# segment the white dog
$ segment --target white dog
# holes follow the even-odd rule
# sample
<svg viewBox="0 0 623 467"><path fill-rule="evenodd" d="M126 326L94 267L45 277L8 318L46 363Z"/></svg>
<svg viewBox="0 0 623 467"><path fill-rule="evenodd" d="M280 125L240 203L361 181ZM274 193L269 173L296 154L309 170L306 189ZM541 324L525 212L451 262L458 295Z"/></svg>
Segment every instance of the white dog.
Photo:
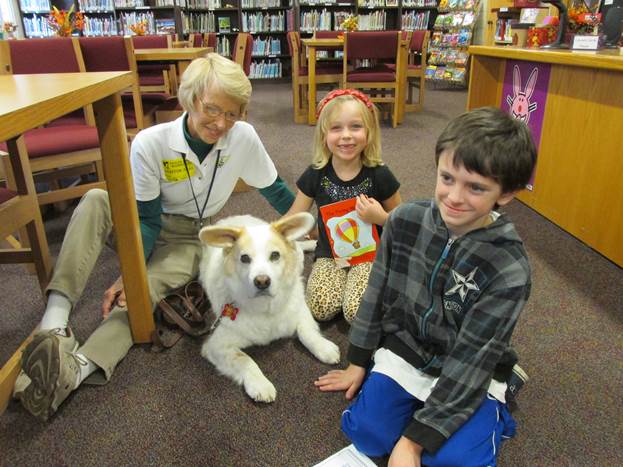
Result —
<svg viewBox="0 0 623 467"><path fill-rule="evenodd" d="M314 217L308 213L299 213L269 224L252 216L236 216L221 220L216 225L203 228L199 233L204 249L200 270L200 280L208 296L217 319L216 328L203 344L200 354L214 364L218 371L242 385L249 396L256 401L271 402L276 399L276 390L257 365L242 349L254 345L265 345L276 339L297 335L300 341L317 358L324 363L337 364L340 358L339 347L322 336L305 301L302 277L304 259L302 250L295 240L306 234L314 225Z"/></svg>

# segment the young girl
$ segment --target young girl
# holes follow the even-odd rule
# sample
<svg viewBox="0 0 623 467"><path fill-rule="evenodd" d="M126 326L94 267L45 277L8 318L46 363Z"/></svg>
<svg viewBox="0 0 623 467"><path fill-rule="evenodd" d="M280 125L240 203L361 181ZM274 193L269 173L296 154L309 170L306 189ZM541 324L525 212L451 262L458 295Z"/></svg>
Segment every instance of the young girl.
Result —
<svg viewBox="0 0 623 467"><path fill-rule="evenodd" d="M355 316L368 281L372 263L367 261L347 268L340 267L333 258L330 244L320 212L321 206L356 197L356 214L365 222L382 226L391 210L400 204L399 183L390 170L382 163L378 111L366 95L359 91L350 89L331 91L320 103L318 109L319 116L315 132L312 164L297 181L298 192L295 201L287 214L307 211L315 200L318 210L318 230L319 236L315 253L315 261L308 281L306 293L307 302L313 315L317 320L324 321L331 319L342 310L349 324Z"/></svg>

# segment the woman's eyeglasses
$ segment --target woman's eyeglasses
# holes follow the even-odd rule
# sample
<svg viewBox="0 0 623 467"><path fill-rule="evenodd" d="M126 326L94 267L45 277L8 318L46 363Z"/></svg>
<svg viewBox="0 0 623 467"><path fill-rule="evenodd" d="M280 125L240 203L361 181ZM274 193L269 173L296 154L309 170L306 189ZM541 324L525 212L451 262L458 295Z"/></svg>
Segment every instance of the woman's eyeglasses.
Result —
<svg viewBox="0 0 623 467"><path fill-rule="evenodd" d="M219 107L211 104L207 104L200 100L202 106L202 110L204 114L212 118L218 118L223 116L226 121L230 123L234 123L240 119L240 114L232 112L228 112L224 111Z"/></svg>

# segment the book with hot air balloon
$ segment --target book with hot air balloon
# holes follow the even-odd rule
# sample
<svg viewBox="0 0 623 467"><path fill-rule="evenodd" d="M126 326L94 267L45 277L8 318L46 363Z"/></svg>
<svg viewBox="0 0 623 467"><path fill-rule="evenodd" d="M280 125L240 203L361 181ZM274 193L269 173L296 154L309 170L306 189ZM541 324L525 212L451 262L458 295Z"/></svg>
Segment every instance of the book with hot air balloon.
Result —
<svg viewBox="0 0 623 467"><path fill-rule="evenodd" d="M356 197L319 207L334 258L340 267L346 267L365 262L370 262L374 260L379 240L379 236L376 225L365 222L358 215L355 208Z"/></svg>

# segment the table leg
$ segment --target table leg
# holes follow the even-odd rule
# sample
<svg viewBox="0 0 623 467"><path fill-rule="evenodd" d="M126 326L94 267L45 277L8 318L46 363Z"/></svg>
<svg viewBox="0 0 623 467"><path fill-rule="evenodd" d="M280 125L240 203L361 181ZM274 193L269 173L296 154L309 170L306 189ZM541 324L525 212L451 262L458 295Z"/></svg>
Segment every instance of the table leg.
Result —
<svg viewBox="0 0 623 467"><path fill-rule="evenodd" d="M130 325L135 343L150 343L152 333L155 328L154 324L151 299L149 293L145 263L138 219L138 215L129 160L128 145L120 97L118 93L94 103L94 107L106 180L111 206L114 228L117 235L117 247L126 293Z"/></svg>
<svg viewBox="0 0 623 467"><path fill-rule="evenodd" d="M316 68L316 48L310 46L308 49L308 123L313 126L316 122L316 84L315 80Z"/></svg>

